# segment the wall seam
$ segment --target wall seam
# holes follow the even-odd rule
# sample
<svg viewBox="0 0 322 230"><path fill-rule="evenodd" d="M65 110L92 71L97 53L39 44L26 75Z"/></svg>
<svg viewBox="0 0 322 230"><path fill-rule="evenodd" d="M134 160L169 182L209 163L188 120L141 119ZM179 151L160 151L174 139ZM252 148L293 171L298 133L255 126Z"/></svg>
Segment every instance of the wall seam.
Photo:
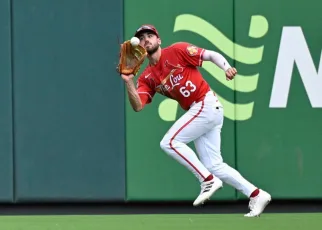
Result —
<svg viewBox="0 0 322 230"><path fill-rule="evenodd" d="M236 90L234 90L234 104L235 104L234 109L234 118L235 116L234 125L234 146L235 152L234 150L235 156L235 167L237 171L238 169L238 163L237 144L237 126L236 115L237 115L236 111L237 95ZM236 28L235 24L236 20L235 19L236 9L235 4L236 4L235 0L233 0L232 11L233 11L232 15L233 19L233 45L234 43L233 52L233 66L236 67L235 51L236 35ZM237 201L238 197L238 192L235 188L235 198ZM234 81L234 89L236 88L236 81Z"/></svg>
<svg viewBox="0 0 322 230"><path fill-rule="evenodd" d="M15 106L14 85L14 72L15 74L14 67L14 29L13 4L13 0L10 0L10 50L11 78L11 103L12 127L12 168L13 192L13 202L16 203L16 167L15 148Z"/></svg>

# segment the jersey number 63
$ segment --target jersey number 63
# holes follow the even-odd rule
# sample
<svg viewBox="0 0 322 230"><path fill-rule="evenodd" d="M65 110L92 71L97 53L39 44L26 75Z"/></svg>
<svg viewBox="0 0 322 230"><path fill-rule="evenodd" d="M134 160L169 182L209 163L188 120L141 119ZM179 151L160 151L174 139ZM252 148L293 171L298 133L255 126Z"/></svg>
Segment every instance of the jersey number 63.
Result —
<svg viewBox="0 0 322 230"><path fill-rule="evenodd" d="M186 82L185 86L182 86L179 90L181 94L185 97L189 97L191 92L194 92L196 89L196 87L190 80ZM188 90L187 88L189 87L190 89Z"/></svg>

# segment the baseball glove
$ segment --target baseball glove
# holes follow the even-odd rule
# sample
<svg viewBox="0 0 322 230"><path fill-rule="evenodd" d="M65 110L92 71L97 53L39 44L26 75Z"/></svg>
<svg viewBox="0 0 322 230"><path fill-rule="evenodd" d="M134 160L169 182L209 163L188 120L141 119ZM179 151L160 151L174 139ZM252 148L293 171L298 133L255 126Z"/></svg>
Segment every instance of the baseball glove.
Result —
<svg viewBox="0 0 322 230"><path fill-rule="evenodd" d="M117 71L121 74L129 75L130 74L136 75L140 68L147 54L146 50L142 46L138 44L137 46L132 46L130 40L128 40L121 44L119 60L119 63L117 67Z"/></svg>

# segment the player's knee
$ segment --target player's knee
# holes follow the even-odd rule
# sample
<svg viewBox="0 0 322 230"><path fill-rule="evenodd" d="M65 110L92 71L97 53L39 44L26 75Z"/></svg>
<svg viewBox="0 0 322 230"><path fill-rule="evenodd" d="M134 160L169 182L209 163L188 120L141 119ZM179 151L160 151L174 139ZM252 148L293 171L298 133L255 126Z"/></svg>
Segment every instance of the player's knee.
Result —
<svg viewBox="0 0 322 230"><path fill-rule="evenodd" d="M169 152L170 148L171 150L170 144L170 140L171 142L170 138L169 138L166 136L161 140L160 145L161 149L166 152Z"/></svg>
<svg viewBox="0 0 322 230"><path fill-rule="evenodd" d="M225 162L224 164L222 160L217 160L219 161L216 161L204 163L205 167L210 171L215 172L213 173L221 172L226 166Z"/></svg>

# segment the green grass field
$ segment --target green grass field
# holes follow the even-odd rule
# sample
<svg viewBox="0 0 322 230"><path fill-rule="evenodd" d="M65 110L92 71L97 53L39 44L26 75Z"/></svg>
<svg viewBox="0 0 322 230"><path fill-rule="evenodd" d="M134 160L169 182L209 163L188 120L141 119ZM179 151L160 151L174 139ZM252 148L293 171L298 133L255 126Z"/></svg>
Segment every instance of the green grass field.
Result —
<svg viewBox="0 0 322 230"><path fill-rule="evenodd" d="M248 219L243 217L242 214L184 214L148 215L70 215L48 216L0 216L0 229L3 230L199 230L203 229L226 230L313 230L322 230L322 213L316 213L306 214L263 214L261 217Z"/></svg>

